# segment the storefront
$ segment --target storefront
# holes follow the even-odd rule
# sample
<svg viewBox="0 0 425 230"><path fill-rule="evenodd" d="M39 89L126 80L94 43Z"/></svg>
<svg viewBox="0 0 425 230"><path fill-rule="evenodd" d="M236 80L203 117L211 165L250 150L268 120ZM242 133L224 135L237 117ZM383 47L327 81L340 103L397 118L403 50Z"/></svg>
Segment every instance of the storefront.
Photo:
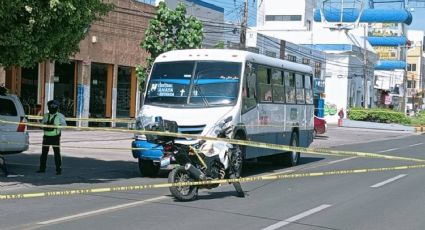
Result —
<svg viewBox="0 0 425 230"><path fill-rule="evenodd" d="M54 99L60 102L60 111L67 117L75 117L76 83L75 85L77 77L76 74L76 66L75 61L71 61L70 63L66 63L62 64L58 63L55 63L54 86Z"/></svg>
<svg viewBox="0 0 425 230"><path fill-rule="evenodd" d="M30 68L24 68L14 67L6 69L6 87L13 93L19 96L21 100L27 115L42 115L47 101L54 99L60 101L60 111L67 117L77 117L78 106L81 107L79 112L80 118L134 118L136 115L137 93L138 94L137 80L134 67L120 66L111 64L97 63L93 63L86 65L81 61L74 60L69 63L60 63L50 64L51 68L44 63L35 66ZM109 126L110 123L89 122L91 126ZM45 75L52 70L50 78ZM70 122L71 126L76 122Z"/></svg>

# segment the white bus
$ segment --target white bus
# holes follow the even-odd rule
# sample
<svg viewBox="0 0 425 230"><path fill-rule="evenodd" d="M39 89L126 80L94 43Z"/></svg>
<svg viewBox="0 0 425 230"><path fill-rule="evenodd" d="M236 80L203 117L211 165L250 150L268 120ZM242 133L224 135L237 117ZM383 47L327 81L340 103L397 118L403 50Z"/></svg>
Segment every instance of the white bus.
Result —
<svg viewBox="0 0 425 230"><path fill-rule="evenodd" d="M193 50L179 50L167 52L157 57L154 63L145 92L143 105L140 113L141 119L151 119L156 116L160 116L164 119L176 121L179 127L179 132L184 133L213 136L212 129L216 124L230 116L234 127L232 135L235 139L239 139L285 145L308 147L313 139L313 114L312 67L262 55L240 50L208 49L195 49ZM284 153L269 149L248 147L242 147L245 159L260 157L276 154L276 162L284 163L291 166L297 165L301 154L297 152Z"/></svg>

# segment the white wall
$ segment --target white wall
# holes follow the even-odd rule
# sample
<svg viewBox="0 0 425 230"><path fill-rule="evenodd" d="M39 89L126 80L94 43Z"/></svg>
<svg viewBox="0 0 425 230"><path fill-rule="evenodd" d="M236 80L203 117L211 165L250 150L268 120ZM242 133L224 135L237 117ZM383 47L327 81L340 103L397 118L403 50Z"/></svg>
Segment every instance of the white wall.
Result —
<svg viewBox="0 0 425 230"><path fill-rule="evenodd" d="M340 64L335 64L338 63L348 65L349 59L347 55L331 55L327 57L325 80L325 107L332 108L337 112L334 114L329 114L324 117L328 123L337 123L338 119L338 112L342 107L346 112L347 106L348 82L347 74L348 75L350 70L346 67L341 67Z"/></svg>
<svg viewBox="0 0 425 230"><path fill-rule="evenodd" d="M306 20L312 21L314 4L315 0L303 0L299 1L289 0L257 0L257 26L261 28L266 30L273 29L288 30L289 29L306 30ZM266 15L301 15L301 21L266 21L265 19Z"/></svg>
<svg viewBox="0 0 425 230"><path fill-rule="evenodd" d="M364 90L364 78L362 64L362 60L347 54L338 53L340 54L327 54L325 81L325 105L332 107L337 109L337 113L342 107L346 116L347 107L358 107L362 106ZM368 105L373 97L372 75L369 75L367 87L369 100ZM329 123L337 123L339 117L337 114L326 115L325 118ZM367 71L371 72L373 71L370 67Z"/></svg>

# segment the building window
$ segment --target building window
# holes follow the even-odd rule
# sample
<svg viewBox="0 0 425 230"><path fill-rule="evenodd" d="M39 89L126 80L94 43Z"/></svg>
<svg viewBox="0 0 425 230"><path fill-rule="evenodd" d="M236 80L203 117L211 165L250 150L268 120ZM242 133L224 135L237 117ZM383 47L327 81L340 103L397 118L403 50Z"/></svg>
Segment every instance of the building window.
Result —
<svg viewBox="0 0 425 230"><path fill-rule="evenodd" d="M407 69L409 71L416 71L416 64L408 64Z"/></svg>
<svg viewBox="0 0 425 230"><path fill-rule="evenodd" d="M301 21L302 17L301 15L266 15L266 21Z"/></svg>
<svg viewBox="0 0 425 230"><path fill-rule="evenodd" d="M321 71L322 63L320 62L315 62L315 77L320 78L321 76Z"/></svg>
<svg viewBox="0 0 425 230"><path fill-rule="evenodd" d="M271 57L276 58L276 53L271 51L266 51L265 55Z"/></svg>
<svg viewBox="0 0 425 230"><path fill-rule="evenodd" d="M65 63L61 63L55 62L55 66L54 89L54 99L60 101L60 107L59 109L61 113L65 115L65 117L74 117L74 104L75 82L75 62Z"/></svg>
<svg viewBox="0 0 425 230"><path fill-rule="evenodd" d="M407 83L407 88L410 88L408 89L412 88L416 88L416 82L412 80L408 80Z"/></svg>
<svg viewBox="0 0 425 230"><path fill-rule="evenodd" d="M288 54L287 56L287 60L293 62L297 62L297 57L293 55Z"/></svg>
<svg viewBox="0 0 425 230"><path fill-rule="evenodd" d="M117 85L117 94L116 113L116 117L129 117L131 104L130 105L131 99L131 71L132 71L131 67L118 66Z"/></svg>
<svg viewBox="0 0 425 230"><path fill-rule="evenodd" d="M310 59L304 58L302 58L302 64L309 65L310 63Z"/></svg>

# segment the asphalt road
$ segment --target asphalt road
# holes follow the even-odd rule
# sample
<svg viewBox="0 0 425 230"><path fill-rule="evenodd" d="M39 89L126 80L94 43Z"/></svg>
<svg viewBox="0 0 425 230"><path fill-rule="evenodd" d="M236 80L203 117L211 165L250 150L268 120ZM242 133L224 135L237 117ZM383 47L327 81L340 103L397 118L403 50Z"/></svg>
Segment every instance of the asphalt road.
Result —
<svg viewBox="0 0 425 230"><path fill-rule="evenodd" d="M346 229L425 229L425 195L425 169L413 169L387 172L327 176L247 183L242 185L247 194L246 198L236 198L233 186L224 186L211 190L202 190L198 200L191 202L176 202L170 195L168 189L106 193L86 195L0 201L0 229L186 229ZM160 178L141 178L135 161L127 150L64 149L64 175L54 176L54 168L50 167L46 174L40 175L33 173L37 168L39 147L34 145L28 153L6 157L12 170L18 177L0 179L1 194L123 185L158 183L167 181L165 173ZM332 147L336 149L370 152L424 159L425 136L416 134L331 127L327 135L318 137L313 143L313 147ZM304 154L299 166L288 168L273 166L268 161L250 162L247 167L246 176L269 174L311 172L411 165L415 163L368 158L323 156ZM103 147L120 146L127 147L130 140L128 134L89 133L76 133L70 132L65 134L63 146L78 147ZM40 134L35 132L31 136L31 143L40 143ZM53 166L53 159L49 159L49 165Z"/></svg>

